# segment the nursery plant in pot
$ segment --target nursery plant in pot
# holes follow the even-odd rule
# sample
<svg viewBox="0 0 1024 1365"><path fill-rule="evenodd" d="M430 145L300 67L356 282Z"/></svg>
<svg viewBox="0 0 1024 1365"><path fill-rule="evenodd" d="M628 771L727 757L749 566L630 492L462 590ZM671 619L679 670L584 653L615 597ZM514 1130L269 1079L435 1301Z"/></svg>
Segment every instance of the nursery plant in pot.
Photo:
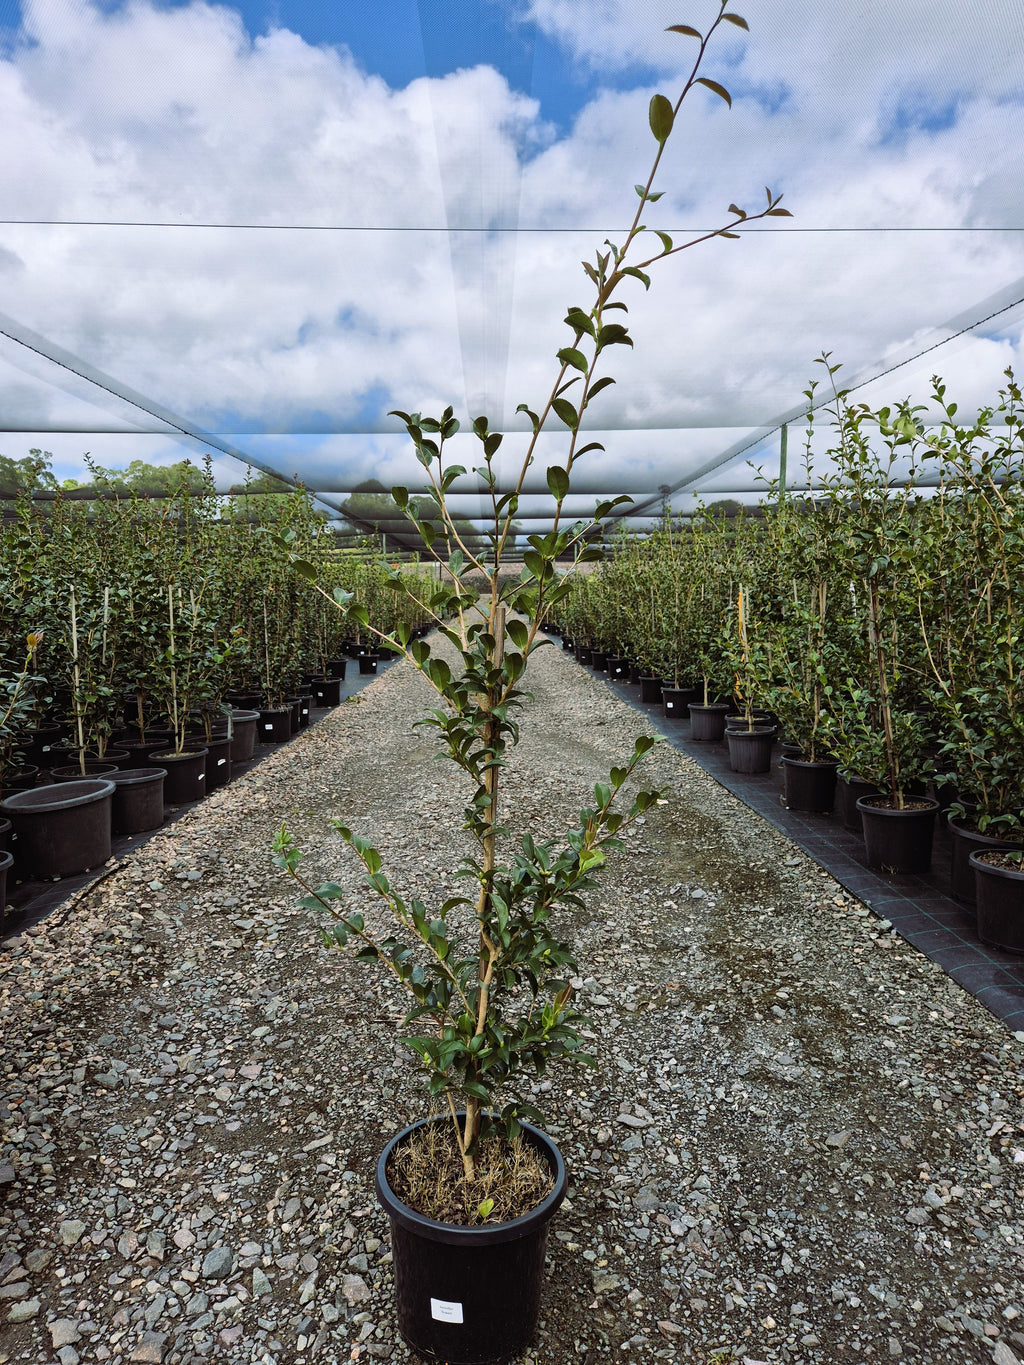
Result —
<svg viewBox="0 0 1024 1365"><path fill-rule="evenodd" d="M36 689L45 686L45 680L33 671L35 656L41 636L33 632L26 637L27 650L24 659L19 663L0 661L0 798L4 795L5 779L22 767L21 761L31 736Z"/></svg>
<svg viewBox="0 0 1024 1365"><path fill-rule="evenodd" d="M863 633L865 677L860 683L850 678L832 690L828 741L845 769L876 785L880 794L858 798L868 866L893 873L925 872L930 867L937 802L912 790L929 777L934 766L927 753L930 737L922 714L912 703L917 699L916 682L923 670L908 588L912 522L917 498L914 474L900 480L899 472L921 432L914 414L906 403L896 412L849 405L834 381L839 367L822 358L833 387L833 420L839 443L831 453L836 471L825 480L843 534L835 545L852 584L852 597Z"/></svg>
<svg viewBox="0 0 1024 1365"><path fill-rule="evenodd" d="M768 656L759 633L753 627L749 593L740 585L737 595L735 613L735 635L733 661L736 694L742 706L742 723L725 728L731 767L736 772L750 774L768 772L771 764L771 753L777 727L764 721L761 715L755 712L754 699L763 692L768 661Z"/></svg>
<svg viewBox="0 0 1024 1365"><path fill-rule="evenodd" d="M200 702L203 694L204 671L208 664L206 646L212 625L203 600L210 581L206 579L193 586L172 582L166 585L166 661L164 708L170 720L174 738L173 747L150 755L152 765L166 770L163 799L171 806L200 800L205 795L207 748L189 739L189 711Z"/></svg>
<svg viewBox="0 0 1024 1365"><path fill-rule="evenodd" d="M470 779L473 793L462 815L471 845L463 866L470 890L435 903L398 895L385 874L379 852L339 819L335 827L364 869L378 914L358 910L336 882L317 883L302 870L302 855L283 826L276 844L279 864L304 885L304 906L325 916L324 942L381 966L409 996L406 1041L441 1112L397 1135L377 1163L377 1189L391 1220L399 1330L418 1355L456 1365L506 1360L524 1351L536 1327L547 1224L565 1194L565 1169L552 1142L535 1126L543 1116L521 1096L521 1082L559 1061L586 1063L569 977L578 969L558 917L590 888L624 827L658 800L654 792L635 790L625 810L616 809L635 768L654 741L646 737L595 792L564 840L537 843L529 833L511 834L521 813L503 801L503 773L512 762L527 695L521 686L533 651L543 643L543 616L570 592L572 571L601 552L586 542L593 525L612 511L618 499L599 504L592 524L565 525L564 508L577 462L595 447L579 440L584 412L611 377L598 374L612 346L633 343L620 318L622 286L632 279L648 284L647 268L694 243L675 244L662 233L657 254L645 255L642 216L680 101L693 86L708 39L728 15L722 5L677 103L656 94L649 115L658 149L628 236L584 266L595 293L589 306L571 306L565 319L572 342L559 350L556 382L536 412L523 404L531 431L517 481L501 492L494 462L503 437L481 415L471 425L481 453L477 469L491 503L486 552L475 553L448 504L448 488L467 471L450 461L445 448L460 429L451 407L437 419L399 412L433 492L435 516L426 522L403 487L392 494L446 570L426 604L446 647L439 652L404 626L391 635L374 628L369 612L342 589L334 595L362 633L415 666L437 694L437 705L419 723L435 730L445 755ZM549 417L562 424L564 463L547 468L547 483L554 505L551 531L529 535L521 576L502 572L524 483ZM295 567L315 583L317 570L294 555ZM781 212L770 194L761 218ZM444 1195L426 1201L424 1191L441 1185ZM730 228L747 217L731 207Z"/></svg>

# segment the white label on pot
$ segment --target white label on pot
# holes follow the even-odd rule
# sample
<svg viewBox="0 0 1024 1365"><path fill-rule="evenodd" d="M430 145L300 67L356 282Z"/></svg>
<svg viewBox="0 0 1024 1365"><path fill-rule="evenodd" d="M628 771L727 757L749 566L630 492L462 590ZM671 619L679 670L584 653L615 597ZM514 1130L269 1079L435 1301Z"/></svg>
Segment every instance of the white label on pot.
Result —
<svg viewBox="0 0 1024 1365"><path fill-rule="evenodd" d="M452 1302L436 1299L431 1297L430 1301L432 1318L439 1321L462 1324L464 1320L463 1313L463 1306L461 1302Z"/></svg>
<svg viewBox="0 0 1024 1365"><path fill-rule="evenodd" d="M205 779L205 772L200 772L202 773L197 774L197 781L201 781Z"/></svg>
<svg viewBox="0 0 1024 1365"><path fill-rule="evenodd" d="M220 766L224 765L228 761L224 758L219 758L217 761L217 765Z"/></svg>
<svg viewBox="0 0 1024 1365"><path fill-rule="evenodd" d="M265 730L272 731L274 727L272 723L265 723Z"/></svg>
<svg viewBox="0 0 1024 1365"><path fill-rule="evenodd" d="M668 700L665 704L666 710L670 710L674 708L674 703Z"/></svg>

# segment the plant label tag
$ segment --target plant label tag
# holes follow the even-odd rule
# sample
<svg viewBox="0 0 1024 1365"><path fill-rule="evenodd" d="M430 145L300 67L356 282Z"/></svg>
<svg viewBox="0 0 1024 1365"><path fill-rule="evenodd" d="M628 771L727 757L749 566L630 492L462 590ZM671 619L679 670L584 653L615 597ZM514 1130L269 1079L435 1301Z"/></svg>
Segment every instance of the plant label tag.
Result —
<svg viewBox="0 0 1024 1365"><path fill-rule="evenodd" d="M264 728L267 732L273 730L273 723L266 723Z"/></svg>
<svg viewBox="0 0 1024 1365"><path fill-rule="evenodd" d="M461 1324L464 1322L463 1311L463 1306L461 1302L453 1302L441 1300L431 1297L430 1301L432 1318L439 1321Z"/></svg>
<svg viewBox="0 0 1024 1365"><path fill-rule="evenodd" d="M217 760L217 766L221 766L225 764L227 760L225 758L221 758Z"/></svg>

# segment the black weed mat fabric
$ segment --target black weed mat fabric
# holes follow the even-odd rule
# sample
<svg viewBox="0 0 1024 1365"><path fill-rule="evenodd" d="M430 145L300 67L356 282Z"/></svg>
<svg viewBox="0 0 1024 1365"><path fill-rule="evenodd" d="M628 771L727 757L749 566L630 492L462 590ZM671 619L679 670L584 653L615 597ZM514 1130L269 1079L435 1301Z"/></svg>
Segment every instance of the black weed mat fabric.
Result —
<svg viewBox="0 0 1024 1365"><path fill-rule="evenodd" d="M17 864L8 873L6 910L0 921L0 940L16 936L47 918L79 893L100 882L113 871L124 856L167 828L199 803L189 803L165 809L163 824L156 829L132 836L114 836L111 845L113 865L54 880L17 880ZM359 675L357 663L350 662L346 678L341 684L340 699L342 703L396 663L396 658L380 659L377 675ZM252 759L244 763L232 763L232 781L256 767L267 757L281 748L280 744L261 744L257 742ZM329 714L333 708L311 708L310 727Z"/></svg>
<svg viewBox="0 0 1024 1365"><path fill-rule="evenodd" d="M727 744L692 741L689 721L666 719L660 704L640 703L640 687L611 681L606 675L594 672L616 694L647 717L653 729L696 762L719 783L787 835L794 843L904 938L941 967L1013 1031L1024 1031L1024 959L981 942L971 910L961 906L949 895L950 841L941 820L937 825L931 871L925 875L884 875L865 866L863 839L846 829L837 815L807 814L788 810L783 803L777 749L769 773L756 775L737 774L730 768Z"/></svg>

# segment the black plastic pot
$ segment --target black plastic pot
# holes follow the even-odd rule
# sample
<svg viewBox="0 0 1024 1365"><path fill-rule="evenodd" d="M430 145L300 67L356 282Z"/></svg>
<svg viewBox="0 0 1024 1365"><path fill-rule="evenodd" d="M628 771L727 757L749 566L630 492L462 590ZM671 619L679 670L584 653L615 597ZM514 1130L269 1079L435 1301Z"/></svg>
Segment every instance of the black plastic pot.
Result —
<svg viewBox="0 0 1024 1365"><path fill-rule="evenodd" d="M264 709L259 712L258 736L260 743L280 743L288 741L292 736L292 720L290 707L275 709Z"/></svg>
<svg viewBox="0 0 1024 1365"><path fill-rule="evenodd" d="M781 764L784 776L784 801L788 809L816 813L827 813L832 811L836 792L838 762L834 760L819 760L814 763L794 757L783 757Z"/></svg>
<svg viewBox="0 0 1024 1365"><path fill-rule="evenodd" d="M310 722L310 717L312 702L312 696L304 693L299 696L298 719L298 728L301 729L307 728Z"/></svg>
<svg viewBox="0 0 1024 1365"><path fill-rule="evenodd" d="M629 661L622 657L613 656L608 658L607 665L607 670L610 677L614 680L619 682L628 680L629 670Z"/></svg>
<svg viewBox="0 0 1024 1365"><path fill-rule="evenodd" d="M168 770L158 767L142 767L119 770L109 777L115 788L112 801L111 821L113 834L131 835L158 828L162 825L164 816L164 785Z"/></svg>
<svg viewBox="0 0 1024 1365"><path fill-rule="evenodd" d="M118 764L97 759L86 759L84 765L86 772L82 773L82 765L76 762L68 765L51 769L50 774L55 783L64 783L78 781L84 778L97 777L107 777L118 770Z"/></svg>
<svg viewBox="0 0 1024 1365"><path fill-rule="evenodd" d="M263 692L231 692L226 694L226 700L235 708L244 710L261 709L263 702Z"/></svg>
<svg viewBox="0 0 1024 1365"><path fill-rule="evenodd" d="M231 758L233 764L249 761L253 757L260 718L260 711L236 709L232 711L232 727Z"/></svg>
<svg viewBox="0 0 1024 1365"><path fill-rule="evenodd" d="M379 1201L389 1216L399 1331L408 1345L424 1359L454 1365L493 1365L522 1355L535 1334L539 1311L548 1225L566 1195L567 1177L559 1150L543 1132L523 1123L523 1136L543 1154L555 1177L554 1189L537 1207L518 1219L492 1226L464 1227L441 1223L418 1214L396 1198L387 1182L387 1164L394 1147L424 1123L452 1121L447 1117L420 1121L393 1138L377 1163L376 1188Z"/></svg>
<svg viewBox="0 0 1024 1365"><path fill-rule="evenodd" d="M606 651L595 649L591 653L591 666L597 671L606 671L607 667L608 655Z"/></svg>
<svg viewBox="0 0 1024 1365"><path fill-rule="evenodd" d="M1024 872L993 865L982 860L983 849L971 852L969 860L975 874L978 935L986 943L1016 954L1024 954ZM1022 846L1018 844L1011 847L1018 849Z"/></svg>
<svg viewBox="0 0 1024 1365"><path fill-rule="evenodd" d="M361 675L369 675L376 674L378 670L379 655L368 653L366 654L361 654L358 658L359 671Z"/></svg>
<svg viewBox="0 0 1024 1365"><path fill-rule="evenodd" d="M923 873L930 869L935 819L939 803L932 798L916 797L912 799L927 803L920 808L900 810L869 804L882 798L875 796L858 798L856 805L861 816L868 866L873 869L893 873Z"/></svg>
<svg viewBox="0 0 1024 1365"><path fill-rule="evenodd" d="M53 745L64 732L64 727L56 723L48 723L37 728L29 738L28 743L21 747L26 763L39 766L49 766L50 760L50 752Z"/></svg>
<svg viewBox="0 0 1024 1365"><path fill-rule="evenodd" d="M346 673L348 659L344 658L337 658L328 661L328 677L344 680Z"/></svg>
<svg viewBox="0 0 1024 1365"><path fill-rule="evenodd" d="M640 678L640 702L651 704L661 702L662 681L658 676L642 674Z"/></svg>
<svg viewBox="0 0 1024 1365"><path fill-rule="evenodd" d="M688 707L691 724L691 738L696 741L718 742L723 738L725 731L725 716L729 709L730 703L690 703Z"/></svg>
<svg viewBox="0 0 1024 1365"><path fill-rule="evenodd" d="M952 839L950 882L952 897L967 907L974 907L976 903L976 882L975 871L970 860L971 853L992 850L1004 850L1016 846L1016 841L1000 839L966 828L960 819L950 818L947 823Z"/></svg>
<svg viewBox="0 0 1024 1365"><path fill-rule="evenodd" d="M857 801L862 796L880 794L876 785L862 778L839 770L837 776L836 808L845 828L859 835L863 835L863 826L860 813L857 807Z"/></svg>
<svg viewBox="0 0 1024 1365"><path fill-rule="evenodd" d="M312 680L313 698L315 705L319 707L333 707L340 704L340 692L343 679L343 675L332 677L320 677L314 676Z"/></svg>
<svg viewBox="0 0 1024 1365"><path fill-rule="evenodd" d="M201 747L178 754L171 752L158 752L151 755L152 765L164 768L167 773L164 785L164 801L171 807L201 800L206 792L206 771L207 747Z"/></svg>
<svg viewBox="0 0 1024 1365"><path fill-rule="evenodd" d="M4 772L3 789L8 792L30 790L35 787L40 770L37 766L26 764L17 769L9 768Z"/></svg>
<svg viewBox="0 0 1024 1365"><path fill-rule="evenodd" d="M642 672L640 665L630 662L628 665L628 680L631 685L637 685L641 684Z"/></svg>
<svg viewBox="0 0 1024 1365"><path fill-rule="evenodd" d="M207 756L205 767L205 784L207 793L230 783L232 772L232 740L225 734L206 741Z"/></svg>
<svg viewBox="0 0 1024 1365"><path fill-rule="evenodd" d="M12 853L0 849L0 926L3 922L6 908L6 884L8 871L14 862Z"/></svg>
<svg viewBox="0 0 1024 1365"><path fill-rule="evenodd" d="M688 718L688 705L697 699L697 690L692 688L674 688L662 687L662 696L663 714L669 719L684 721Z"/></svg>
<svg viewBox="0 0 1024 1365"><path fill-rule="evenodd" d="M115 784L98 777L15 793L0 803L0 811L12 821L19 871L41 878L63 877L100 866L111 856L111 804Z"/></svg>
<svg viewBox="0 0 1024 1365"><path fill-rule="evenodd" d="M769 772L771 767L771 752L776 736L775 727L756 726L752 729L726 729L725 736L728 745L730 766L734 772L745 774L755 774Z"/></svg>
<svg viewBox="0 0 1024 1365"><path fill-rule="evenodd" d="M11 820L3 816L0 820L0 852L5 852L9 850L12 825Z"/></svg>
<svg viewBox="0 0 1024 1365"><path fill-rule="evenodd" d="M573 644L568 635L562 637L562 649L565 651L573 651Z"/></svg>

